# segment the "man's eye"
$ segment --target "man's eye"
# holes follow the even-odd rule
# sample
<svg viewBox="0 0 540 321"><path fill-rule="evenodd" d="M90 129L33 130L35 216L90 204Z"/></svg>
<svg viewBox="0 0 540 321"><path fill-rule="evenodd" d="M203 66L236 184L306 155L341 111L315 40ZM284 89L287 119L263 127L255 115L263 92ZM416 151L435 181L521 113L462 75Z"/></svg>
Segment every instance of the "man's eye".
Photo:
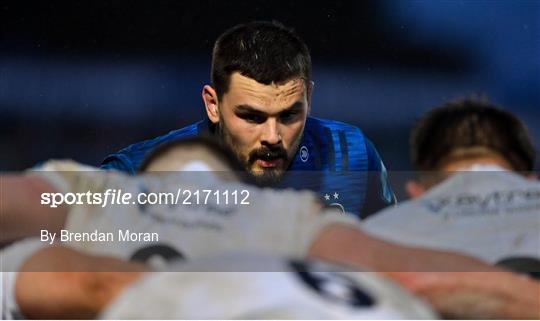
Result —
<svg viewBox="0 0 540 321"><path fill-rule="evenodd" d="M289 122L295 119L298 114L298 112L288 112L281 115L280 116L280 120L283 122Z"/></svg>
<svg viewBox="0 0 540 321"><path fill-rule="evenodd" d="M239 117L251 123L262 123L266 120L262 116L253 114L246 114L242 115L239 115Z"/></svg>

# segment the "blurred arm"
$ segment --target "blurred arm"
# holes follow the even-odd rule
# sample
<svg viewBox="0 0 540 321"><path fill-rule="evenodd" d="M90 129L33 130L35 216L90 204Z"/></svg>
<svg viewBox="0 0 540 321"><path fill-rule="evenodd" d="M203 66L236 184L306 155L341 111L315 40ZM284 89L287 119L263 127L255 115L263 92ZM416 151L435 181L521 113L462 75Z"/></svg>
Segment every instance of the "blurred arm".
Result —
<svg viewBox="0 0 540 321"><path fill-rule="evenodd" d="M467 256L447 252L403 246L374 238L358 229L342 225L334 224L323 230L312 245L309 252L309 256L379 272L393 279L414 293L423 297L433 305L443 316L463 318L496 318L500 319L523 318L540 318L540 282L503 270Z"/></svg>
<svg viewBox="0 0 540 321"><path fill-rule="evenodd" d="M15 294L16 300L22 314L30 318L49 319L67 318L72 319L93 318L110 302L121 293L124 288L140 278L149 269L142 264L124 261L109 257L87 255L65 247L48 247L37 252L25 262L17 275L15 287Z"/></svg>
<svg viewBox="0 0 540 321"><path fill-rule="evenodd" d="M55 188L45 180L36 176L19 174L0 175L0 243L6 242L27 236L39 236L40 230L46 229L52 232L57 232L63 227L67 213L67 209L64 205L56 208L51 208L45 205L41 205L41 194L47 192L55 192Z"/></svg>
<svg viewBox="0 0 540 321"><path fill-rule="evenodd" d="M415 294L423 298L431 304L444 318L455 319L540 319L540 283L529 277L507 272L391 272L387 275Z"/></svg>

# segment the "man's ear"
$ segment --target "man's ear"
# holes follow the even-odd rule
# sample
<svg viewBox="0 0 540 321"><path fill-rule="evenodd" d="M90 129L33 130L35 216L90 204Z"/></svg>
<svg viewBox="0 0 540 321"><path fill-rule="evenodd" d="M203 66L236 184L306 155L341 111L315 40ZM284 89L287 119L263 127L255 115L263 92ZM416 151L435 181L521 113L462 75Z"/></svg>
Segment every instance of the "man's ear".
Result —
<svg viewBox="0 0 540 321"><path fill-rule="evenodd" d="M219 122L220 116L219 118L218 101L218 97L216 92L214 88L209 85L204 85L202 92L202 98L205 105L205 109L208 117L211 122L215 124Z"/></svg>
<svg viewBox="0 0 540 321"><path fill-rule="evenodd" d="M426 189L420 182L414 180L410 180L406 183L405 188L407 193L411 198L415 199L421 196L425 193Z"/></svg>

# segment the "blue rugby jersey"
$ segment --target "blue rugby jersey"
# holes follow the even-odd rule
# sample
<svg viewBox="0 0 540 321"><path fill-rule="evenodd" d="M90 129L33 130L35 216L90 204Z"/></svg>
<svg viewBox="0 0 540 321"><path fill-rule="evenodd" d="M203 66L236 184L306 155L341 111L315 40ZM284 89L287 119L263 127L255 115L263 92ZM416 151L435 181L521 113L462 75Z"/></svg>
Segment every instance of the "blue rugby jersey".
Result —
<svg viewBox="0 0 540 321"><path fill-rule="evenodd" d="M329 206L334 206L363 218L395 202L395 197L389 184L385 167L378 153L373 145L363 134L359 128L340 122L312 117L308 117L301 142L298 150L282 182L279 187L291 187L297 189L309 189L318 193L323 203ZM115 169L134 174L147 154L157 146L167 141L212 133L208 120L204 120L156 138L133 144L107 157L103 162L101 167L105 169Z"/></svg>

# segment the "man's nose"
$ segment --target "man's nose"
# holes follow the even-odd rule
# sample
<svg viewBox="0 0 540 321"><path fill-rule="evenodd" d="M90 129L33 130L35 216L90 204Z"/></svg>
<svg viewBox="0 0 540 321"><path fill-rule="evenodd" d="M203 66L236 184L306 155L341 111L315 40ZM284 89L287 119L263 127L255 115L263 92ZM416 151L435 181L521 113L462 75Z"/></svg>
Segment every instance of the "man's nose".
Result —
<svg viewBox="0 0 540 321"><path fill-rule="evenodd" d="M267 120L263 129L262 128L263 132L261 136L261 143L264 145L275 145L280 144L282 139L281 136L278 124L276 120L271 118Z"/></svg>

